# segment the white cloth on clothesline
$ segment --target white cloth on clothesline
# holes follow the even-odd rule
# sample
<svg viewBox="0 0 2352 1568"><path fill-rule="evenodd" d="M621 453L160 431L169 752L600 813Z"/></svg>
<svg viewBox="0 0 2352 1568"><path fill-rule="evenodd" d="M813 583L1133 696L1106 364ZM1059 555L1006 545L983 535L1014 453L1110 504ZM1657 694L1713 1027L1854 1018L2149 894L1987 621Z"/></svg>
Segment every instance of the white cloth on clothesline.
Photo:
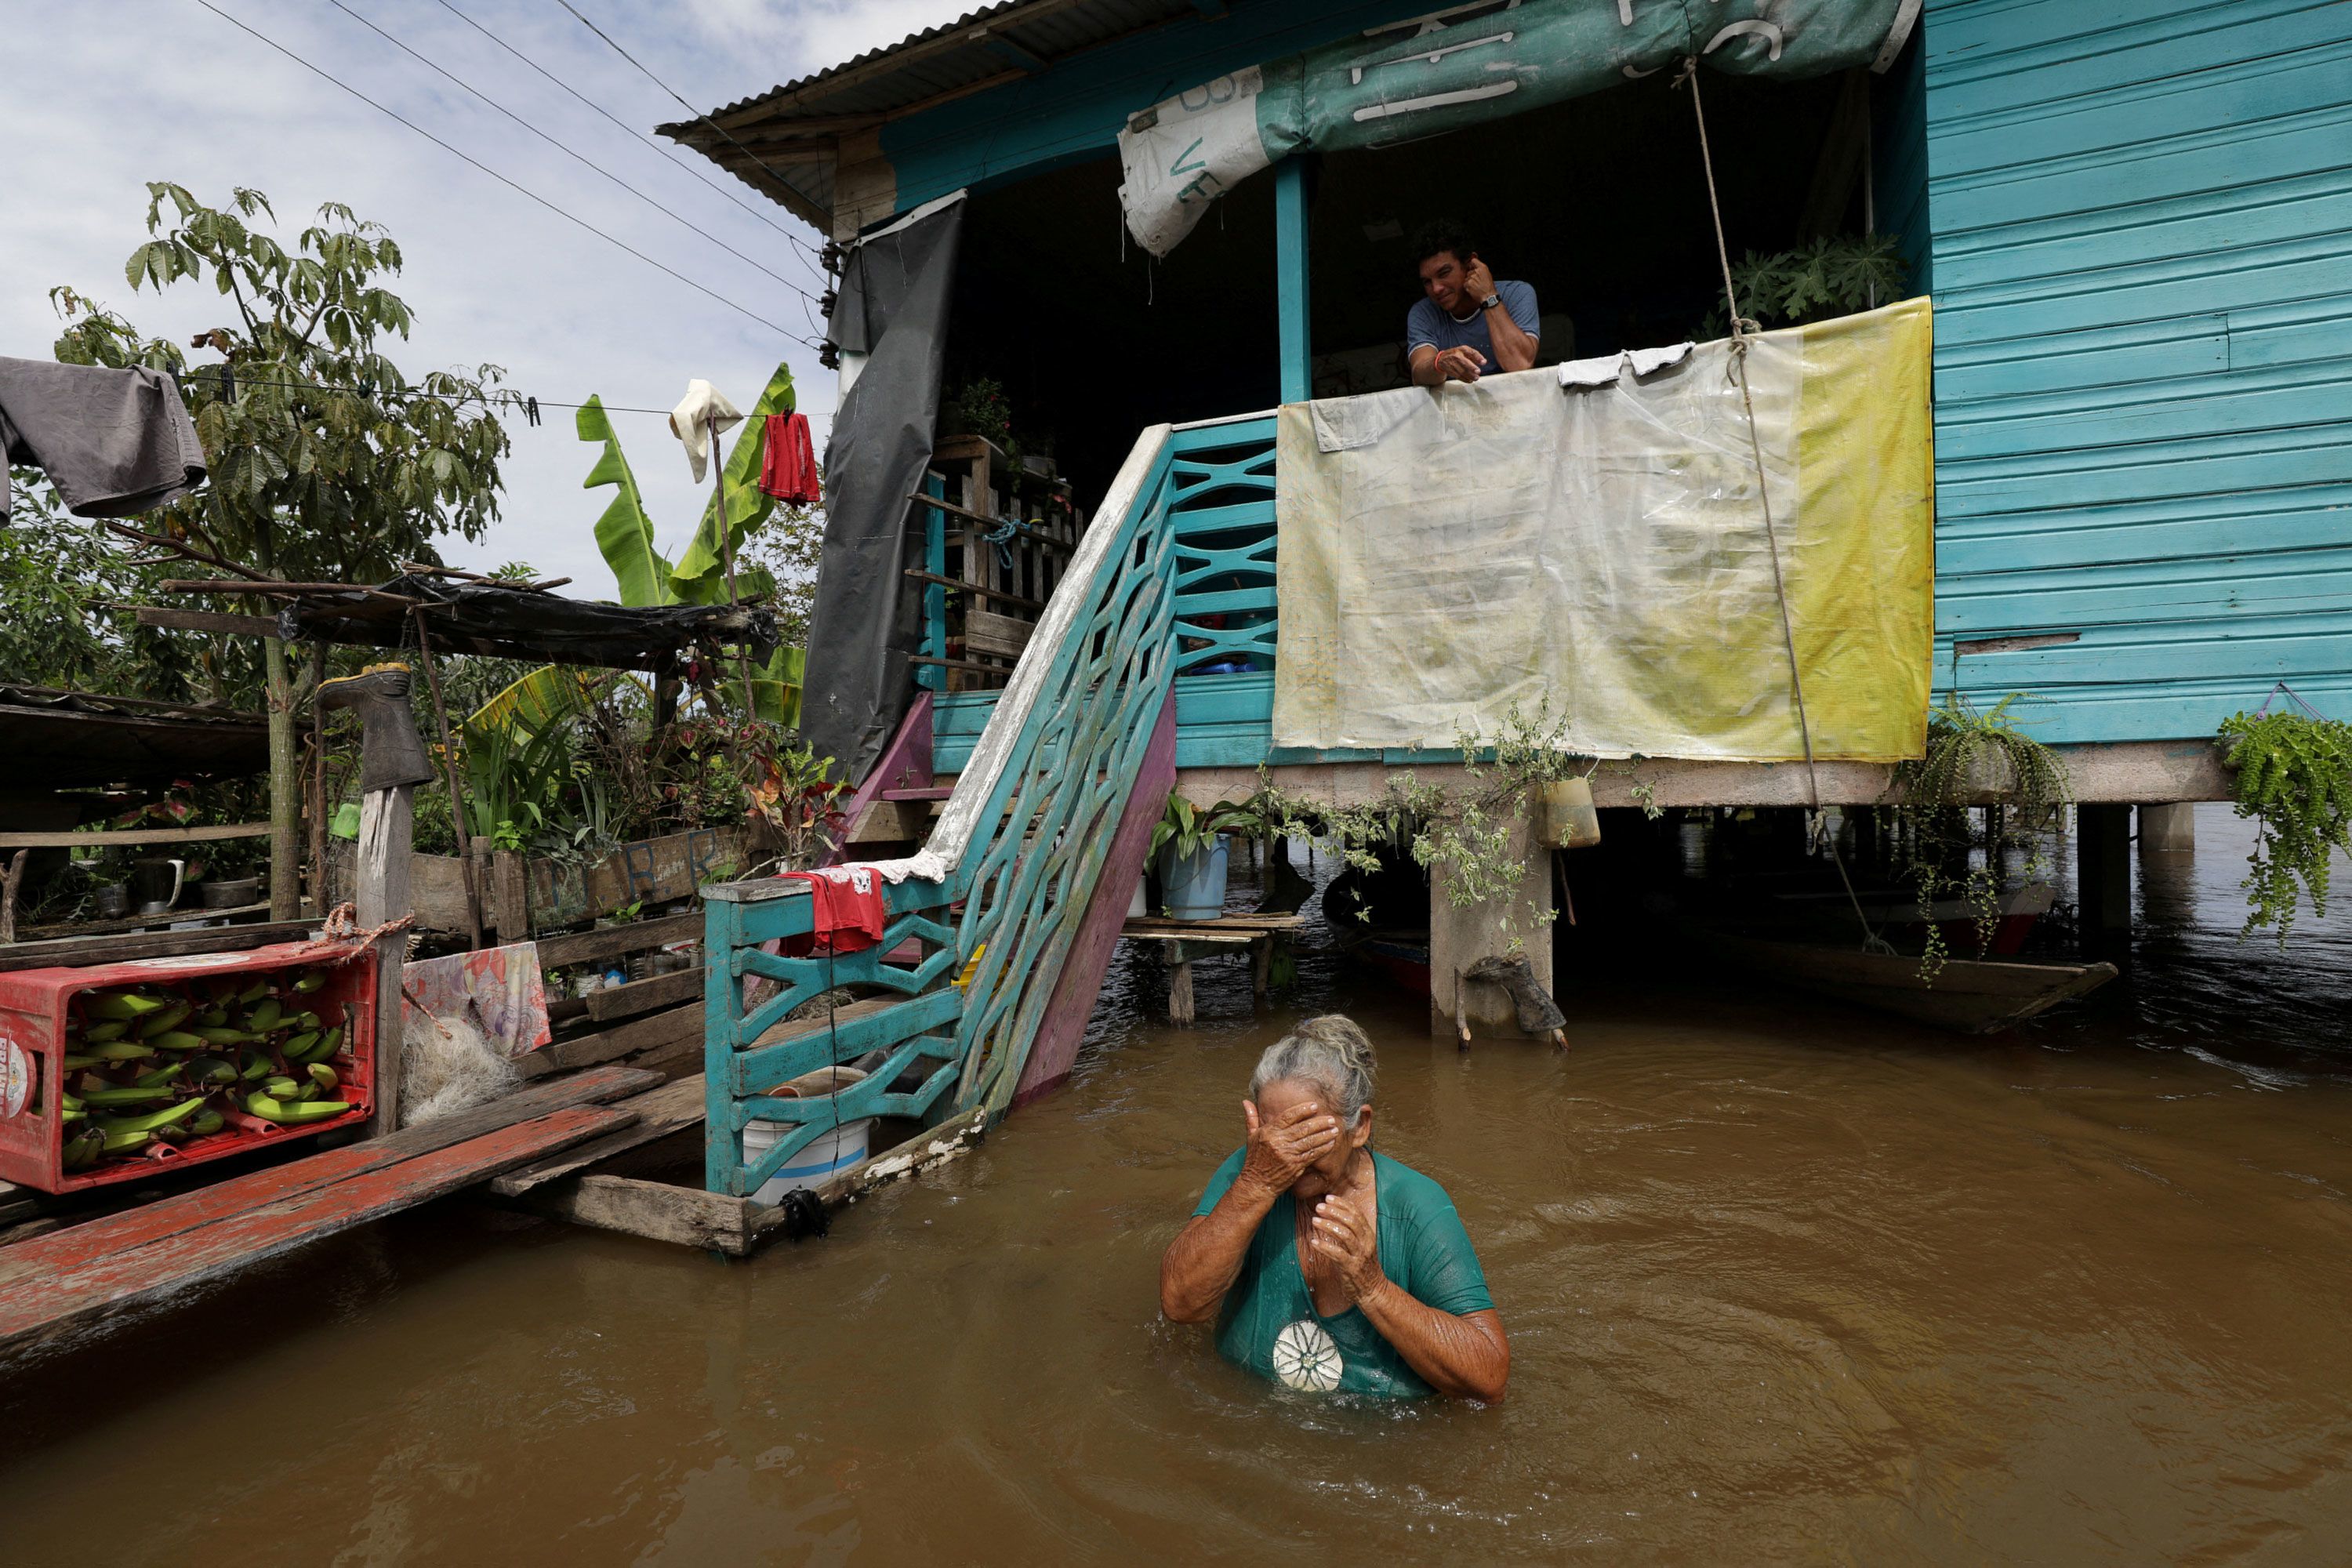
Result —
<svg viewBox="0 0 2352 1568"><path fill-rule="evenodd" d="M704 379L691 380L684 398L669 415L670 427L685 447L695 482L699 483L705 477L711 438L740 423L743 416L730 401Z"/></svg>

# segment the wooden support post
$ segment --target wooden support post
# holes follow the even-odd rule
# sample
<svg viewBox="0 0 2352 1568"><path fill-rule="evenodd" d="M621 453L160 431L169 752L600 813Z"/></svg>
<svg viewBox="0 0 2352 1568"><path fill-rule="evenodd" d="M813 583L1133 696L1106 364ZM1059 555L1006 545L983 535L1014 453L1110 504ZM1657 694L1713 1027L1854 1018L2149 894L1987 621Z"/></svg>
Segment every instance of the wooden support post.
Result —
<svg viewBox="0 0 2352 1568"><path fill-rule="evenodd" d="M1513 999L1498 985L1456 980L1482 958L1506 956L1511 933L1520 937L1536 982L1549 992L1554 977L1549 915L1553 908L1551 855L1537 839L1532 823L1522 817L1510 822L1507 853L1522 867L1517 887L1507 901L1489 900L1457 909L1449 893L1447 867L1441 863L1431 868L1431 1027L1433 1037L1455 1038L1459 1025L1465 1025L1473 1037L1510 1039L1532 1038L1519 1028Z"/></svg>
<svg viewBox="0 0 2352 1568"><path fill-rule="evenodd" d="M19 848L10 857L5 879L5 884L0 884L0 945L16 942L16 908L29 848Z"/></svg>
<svg viewBox="0 0 2352 1568"><path fill-rule="evenodd" d="M2127 950L2130 926L2131 869L2129 850L2131 807L2124 805L2084 804L2077 806L2076 840L2081 939L2085 952L2104 958Z"/></svg>
<svg viewBox="0 0 2352 1568"><path fill-rule="evenodd" d="M2193 853L2194 846L2194 804L2188 802L2141 805L2137 808L2139 849L2142 856Z"/></svg>
<svg viewBox="0 0 2352 1568"><path fill-rule="evenodd" d="M362 928L377 926L409 911L414 785L404 784L369 793L363 799L354 898L357 921ZM375 1110L371 1131L381 1137L398 1129L402 1071L401 973L408 939L404 931L380 938L377 943Z"/></svg>
<svg viewBox="0 0 2352 1568"><path fill-rule="evenodd" d="M1312 395L1308 230L1310 215L1306 158L1295 154L1276 164L1276 289L1281 399L1285 404L1305 400Z"/></svg>
<svg viewBox="0 0 2352 1568"><path fill-rule="evenodd" d="M1262 999L1269 995L1271 963L1275 937L1269 932L1252 943L1251 952L1254 998Z"/></svg>
<svg viewBox="0 0 2352 1568"><path fill-rule="evenodd" d="M457 762L436 663L431 653L425 605L421 604L411 612L416 623L420 660L425 670L436 716L452 818L452 831L455 841L461 846L467 842L465 810ZM469 950L482 947L484 898L473 858L461 854L461 872L466 896Z"/></svg>
<svg viewBox="0 0 2352 1568"><path fill-rule="evenodd" d="M310 689L312 710L311 741L313 754L308 793L310 801L309 857L310 915L322 918L331 906L328 898L326 769L323 736L323 710L316 700L327 669L328 645L322 640L312 645Z"/></svg>
<svg viewBox="0 0 2352 1568"><path fill-rule="evenodd" d="M1172 963L1170 970L1169 1007L1171 1022L1178 1024L1191 1025L1195 1019L1192 962L1188 959Z"/></svg>

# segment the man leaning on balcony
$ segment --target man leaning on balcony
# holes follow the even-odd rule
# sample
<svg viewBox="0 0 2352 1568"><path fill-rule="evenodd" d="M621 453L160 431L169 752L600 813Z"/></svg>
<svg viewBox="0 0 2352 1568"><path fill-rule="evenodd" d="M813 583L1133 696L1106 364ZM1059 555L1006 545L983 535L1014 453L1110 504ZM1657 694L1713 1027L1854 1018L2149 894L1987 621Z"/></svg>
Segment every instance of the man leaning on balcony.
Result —
<svg viewBox="0 0 2352 1568"><path fill-rule="evenodd" d="M1423 226L1414 247L1424 297L1412 305L1407 318L1407 350L1412 384L1433 387L1449 379L1475 384L1482 374L1530 369L1537 354L1539 321L1536 291L1525 281L1496 280L1459 223L1444 219Z"/></svg>

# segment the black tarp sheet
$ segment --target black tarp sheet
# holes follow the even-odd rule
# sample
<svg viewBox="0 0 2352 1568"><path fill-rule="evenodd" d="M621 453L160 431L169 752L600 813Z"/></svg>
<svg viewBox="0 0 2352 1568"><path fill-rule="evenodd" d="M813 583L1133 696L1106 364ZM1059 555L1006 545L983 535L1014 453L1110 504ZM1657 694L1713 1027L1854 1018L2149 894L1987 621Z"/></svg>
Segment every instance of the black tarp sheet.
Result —
<svg viewBox="0 0 2352 1568"><path fill-rule="evenodd" d="M835 759L835 776L859 782L875 764L912 695L911 656L919 637L918 589L907 576L909 499L919 488L933 448L949 306L965 204L960 195L860 240L848 253L830 333L845 351L868 356L835 416L826 454L827 519L811 618L802 708L802 733L819 753Z"/></svg>
<svg viewBox="0 0 2352 1568"><path fill-rule="evenodd" d="M405 574L372 592L361 589L310 595L278 611L283 638L391 648L415 645L414 605L425 603L434 651L466 653L542 662L668 672L688 650L747 643L755 659L764 661L778 642L772 613L761 606L677 606L637 608L575 600L491 584Z"/></svg>

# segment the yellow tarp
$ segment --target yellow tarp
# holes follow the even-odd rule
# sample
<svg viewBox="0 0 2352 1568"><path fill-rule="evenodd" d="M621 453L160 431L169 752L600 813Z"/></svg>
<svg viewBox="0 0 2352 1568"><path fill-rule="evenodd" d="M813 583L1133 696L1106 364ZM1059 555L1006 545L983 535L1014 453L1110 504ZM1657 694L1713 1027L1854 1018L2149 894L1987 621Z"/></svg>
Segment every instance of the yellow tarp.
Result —
<svg viewBox="0 0 2352 1568"><path fill-rule="evenodd" d="M1727 342L1712 342L1664 367L1601 362L1284 407L1278 419L1278 640L1272 738L1282 748L1451 747L1465 729L1493 735L1512 706L1569 715L1569 749L1587 755L1777 761L1803 755L1746 420ZM1931 310L1925 298L1751 340L1748 367L1817 757L1885 762L1920 754L1924 742L1932 648Z"/></svg>

